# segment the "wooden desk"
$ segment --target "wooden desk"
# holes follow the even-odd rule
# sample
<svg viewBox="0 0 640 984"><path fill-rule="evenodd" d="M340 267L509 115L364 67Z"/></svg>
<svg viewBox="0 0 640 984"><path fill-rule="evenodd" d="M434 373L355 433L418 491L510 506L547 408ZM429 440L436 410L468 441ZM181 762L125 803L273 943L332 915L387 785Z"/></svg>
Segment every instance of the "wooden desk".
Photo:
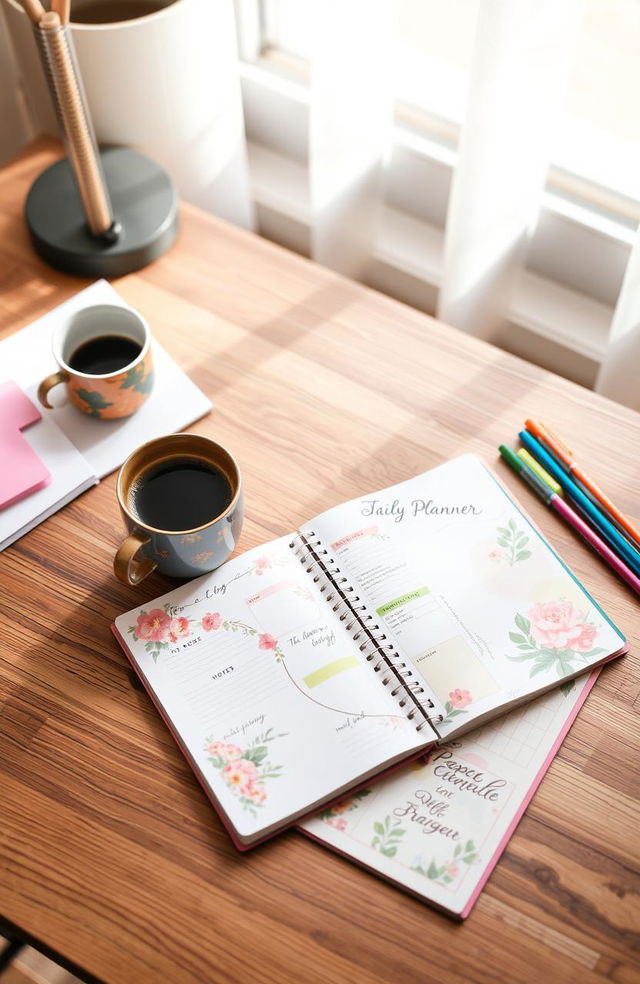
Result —
<svg viewBox="0 0 640 984"><path fill-rule="evenodd" d="M116 582L110 568L121 534L113 475L0 555L0 915L102 981L114 984L241 982L380 982L611 981L638 981L638 796L640 781L638 604L613 575L498 463L496 468L632 642L633 653L605 669L467 923L460 926L292 831L245 856L238 855L147 697L132 686L125 661L108 629L113 616L167 589L157 576L136 590ZM215 402L215 411L194 428L226 444L240 460L247 488L243 550L284 532L331 504L412 476L464 451L477 452L495 466L498 442L513 440L526 415L541 415L569 439L622 508L639 520L640 416L202 213L185 206L178 246L154 265L115 284L123 297L146 316L158 338ZM20 211L29 182L51 158L51 149L44 145L0 174L0 329L11 333L86 285L47 268L31 253Z"/></svg>

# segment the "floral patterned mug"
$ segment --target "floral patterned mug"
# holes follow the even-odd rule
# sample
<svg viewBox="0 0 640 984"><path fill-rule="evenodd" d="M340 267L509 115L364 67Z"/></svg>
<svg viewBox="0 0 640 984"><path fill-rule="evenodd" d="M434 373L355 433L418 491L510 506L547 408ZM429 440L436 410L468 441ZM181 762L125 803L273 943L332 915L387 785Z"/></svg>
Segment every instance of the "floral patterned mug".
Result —
<svg viewBox="0 0 640 984"><path fill-rule="evenodd" d="M60 324L54 333L52 342L53 354L60 369L42 381L38 389L38 399L45 408L52 409L49 399L49 391L61 383L66 384L69 402L83 413L97 419L108 420L130 416L146 401L152 389L154 378L149 328L145 320L133 309L116 304L98 304L81 309Z"/></svg>
<svg viewBox="0 0 640 984"><path fill-rule="evenodd" d="M137 585L154 570L171 577L192 578L214 570L227 560L234 550L240 535L243 518L243 496L240 469L227 449L203 436L185 432L154 439L136 449L123 464L117 479L117 495L122 515L129 533L117 552L114 562L115 575L125 584ZM167 523L167 530L152 524L144 514L145 490L168 473L177 478L177 485L173 485L170 512L177 522ZM188 475L189 467L217 473L226 486L224 504L219 497L198 493L196 505L191 489L179 487L182 474ZM184 519L184 528L176 528ZM195 505L198 516L195 526Z"/></svg>

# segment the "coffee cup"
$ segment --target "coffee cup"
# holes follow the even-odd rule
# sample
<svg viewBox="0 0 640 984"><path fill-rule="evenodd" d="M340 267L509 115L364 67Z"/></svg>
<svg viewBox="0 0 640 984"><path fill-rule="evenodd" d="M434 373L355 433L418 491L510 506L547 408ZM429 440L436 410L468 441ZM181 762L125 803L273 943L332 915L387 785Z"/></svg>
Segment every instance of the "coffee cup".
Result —
<svg viewBox="0 0 640 984"><path fill-rule="evenodd" d="M53 333L52 346L54 358L60 368L41 382L38 391L38 399L45 408L53 409L49 399L50 390L65 383L69 402L80 411L97 419L108 420L130 416L146 401L153 387L153 369L150 332L146 321L136 312L130 308L112 304L98 304L81 309L62 322Z"/></svg>
<svg viewBox="0 0 640 984"><path fill-rule="evenodd" d="M243 516L243 494L239 467L227 449L207 438L196 434L180 433L154 439L135 450L123 464L117 479L117 497L128 535L118 550L114 562L115 575L125 584L137 585L154 570L171 577L192 578L215 569L227 560L235 548L240 534Z"/></svg>

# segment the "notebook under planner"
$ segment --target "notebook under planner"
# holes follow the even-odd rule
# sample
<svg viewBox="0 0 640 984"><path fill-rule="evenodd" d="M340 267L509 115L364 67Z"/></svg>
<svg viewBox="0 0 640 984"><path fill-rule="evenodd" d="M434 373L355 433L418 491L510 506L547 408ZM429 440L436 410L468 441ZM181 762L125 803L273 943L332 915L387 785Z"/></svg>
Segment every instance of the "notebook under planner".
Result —
<svg viewBox="0 0 640 984"><path fill-rule="evenodd" d="M445 742L389 778L361 790L299 826L310 837L454 917L466 919L597 678L598 670L590 675L573 680L459 739Z"/></svg>
<svg viewBox="0 0 640 984"><path fill-rule="evenodd" d="M467 454L408 481L330 509L293 533L242 554L212 573L182 586L115 619L115 634L239 848L247 848L425 751L441 740L448 741L626 651L624 638L480 460ZM198 554L198 533L184 536Z"/></svg>

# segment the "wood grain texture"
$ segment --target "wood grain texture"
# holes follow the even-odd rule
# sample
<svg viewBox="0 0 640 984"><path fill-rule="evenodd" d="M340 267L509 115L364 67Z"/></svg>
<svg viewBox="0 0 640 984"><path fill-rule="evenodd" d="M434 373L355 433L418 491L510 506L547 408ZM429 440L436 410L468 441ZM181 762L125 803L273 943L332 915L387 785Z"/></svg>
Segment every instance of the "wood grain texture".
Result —
<svg viewBox="0 0 640 984"><path fill-rule="evenodd" d="M136 589L119 585L110 568L121 535L113 474L0 555L0 915L109 984L274 982L401 984L534 981L625 984L638 980L640 933L638 862L639 730L638 603L625 587L501 465L495 449L501 441L512 441L526 416L541 416L571 442L594 476L630 516L639 521L640 417L633 412L186 206L178 243L151 267L115 282L119 292L148 319L154 334L215 403L215 411L194 428L231 448L245 478L246 518L240 548L249 548L346 499L411 477L463 451L480 453L522 501L556 547L633 643L631 654L605 669L468 921L462 927L291 831L245 856L236 852L146 695L135 688L108 625L115 616L167 589L158 575ZM0 332L11 333L79 290L86 282L56 273L34 258L20 212L29 183L57 152L50 144L40 144L0 175Z"/></svg>

